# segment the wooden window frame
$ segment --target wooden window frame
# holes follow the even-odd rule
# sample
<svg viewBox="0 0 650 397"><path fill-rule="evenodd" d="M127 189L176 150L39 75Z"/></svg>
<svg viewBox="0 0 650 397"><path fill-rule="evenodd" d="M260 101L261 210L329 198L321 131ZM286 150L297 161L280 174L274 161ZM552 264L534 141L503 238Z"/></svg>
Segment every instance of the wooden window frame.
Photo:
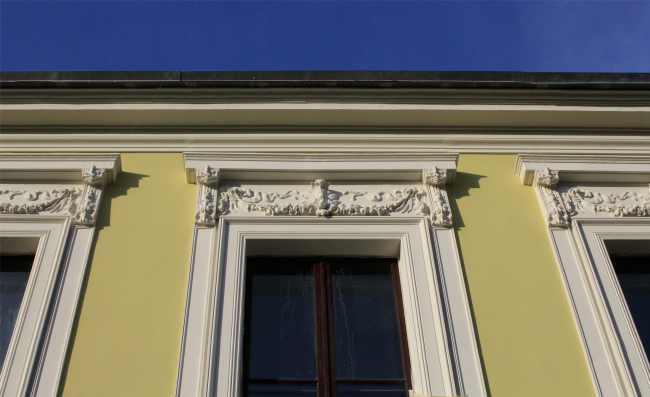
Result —
<svg viewBox="0 0 650 397"><path fill-rule="evenodd" d="M247 384L259 382L316 383L318 396L331 397L337 397L337 383L392 383L405 385L407 390L412 389L411 382L410 360L408 352L408 345L399 277L399 270L397 260L389 258L358 258L336 257L313 258L297 257L257 257L249 259L247 267L251 265L251 261L258 263L262 261L269 266L290 261L306 265L311 263L314 277L314 312L315 320L316 364L317 379L248 379L246 375L249 367L248 353L250 333L244 333L244 340L242 390L246 390ZM331 268L332 264L351 263L380 263L390 266L392 284L401 356L401 363L405 379L337 379L336 372L335 333L334 329L333 302L331 279ZM250 304L245 303L246 310L244 324L250 324ZM249 291L246 291L246 297L250 298ZM245 281L248 285L249 279Z"/></svg>

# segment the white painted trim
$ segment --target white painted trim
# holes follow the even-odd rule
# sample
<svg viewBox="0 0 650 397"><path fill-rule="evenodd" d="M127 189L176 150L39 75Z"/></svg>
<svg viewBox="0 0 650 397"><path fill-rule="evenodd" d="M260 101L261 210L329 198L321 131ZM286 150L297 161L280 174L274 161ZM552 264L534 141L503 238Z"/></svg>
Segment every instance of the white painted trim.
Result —
<svg viewBox="0 0 650 397"><path fill-rule="evenodd" d="M650 183L650 157L644 156L581 156L559 155L540 155L522 154L518 156L515 171L524 185L532 185L535 171L540 171L547 168L560 173L562 182L577 182L586 183L590 182L601 183L611 182L620 183Z"/></svg>
<svg viewBox="0 0 650 397"><path fill-rule="evenodd" d="M105 183L114 183L117 176L121 171L121 159L119 154L111 153L102 154L66 153L50 153L46 154L36 153L0 153L0 178L3 182L15 180L24 181L34 181L41 182L49 180L64 181L75 181L80 182L82 177L82 171L94 166L99 169L105 170Z"/></svg>
<svg viewBox="0 0 650 397"><path fill-rule="evenodd" d="M447 171L447 183L453 183L458 159L458 153L436 154L388 153L380 154L302 154L212 153L190 152L184 154L186 174L188 183L196 183L196 169L203 168L209 165L213 168L219 170L220 180L253 180L278 181L323 179L364 181L373 180L396 181L422 181L422 171L436 166Z"/></svg>
<svg viewBox="0 0 650 397"><path fill-rule="evenodd" d="M184 153L188 184L198 182L196 219L184 327L177 383L177 397L238 396L241 359L241 318L245 262L250 242L262 240L275 241L264 246L278 256L288 254L281 248L289 241L311 241L299 251L317 255L345 254L358 256L368 252L385 252L387 239L399 247L400 269L414 388L427 394L450 395L470 393L474 396L485 396L486 392L460 260L457 250L445 185L453 181L458 154L268 154ZM416 190L427 197L427 205L406 208L398 214L373 210L365 212L367 216L353 216L338 199L323 176L332 177L352 192L362 192L364 184L406 184L409 190L390 189L403 200L412 199ZM220 182L236 183L251 181L270 183L276 191L290 189L303 199L298 212L279 210L284 216L264 216L254 207L274 205L278 195L258 192L267 204L244 205L246 211L231 211L218 192ZM244 199L235 193L230 199L230 188L224 193L229 200ZM305 180L319 178L305 191ZM251 189L246 197L256 200L257 195ZM382 198L371 196L373 202L380 202ZM218 229L208 228L218 222ZM432 233L428 218L434 226Z"/></svg>
<svg viewBox="0 0 650 397"><path fill-rule="evenodd" d="M0 215L0 237L41 237L35 262L21 308L21 317L12 337L11 358L3 368L0 377L0 395L4 397L51 397L57 394L92 242L104 185L113 182L120 171L120 156L116 154L1 154L0 159L0 183L11 190L12 183L22 190L28 185L35 190L46 191L41 185L56 186L67 190L83 186L74 200L67 201L64 208L26 213L17 205ZM57 234L43 232L47 225L56 226ZM53 185L52 179L59 181Z"/></svg>
<svg viewBox="0 0 650 397"><path fill-rule="evenodd" d="M141 152L178 152L183 151L245 153L255 152L262 153L276 152L347 153L407 152L412 153L496 153L623 154L650 155L650 139L647 128L640 131L612 130L598 133L596 128L574 132L557 129L552 133L547 129L540 131L523 128L501 128L482 133L480 128L455 133L453 128L428 128L414 131L376 128L363 132L345 127L321 132L319 128L303 128L292 133L290 128L249 128L243 131L223 130L212 128L203 133L195 131L194 127L185 128L182 132L166 132L162 129L148 130L134 123L128 130L114 132L110 129L98 130L83 128L68 132L57 130L45 132L44 127L30 130L11 130L4 126L0 139L0 146L3 150L12 151L67 152L72 151Z"/></svg>
<svg viewBox="0 0 650 397"><path fill-rule="evenodd" d="M314 217L281 217L224 216L220 219L218 229L195 226L187 301L177 386L177 397L238 396L241 364L241 314L243 306L243 284L248 242L263 239L313 241L311 254L326 255L343 240L354 240L371 244L380 244L387 240L400 241L399 266L403 293L414 391L430 395L452 395L467 394L478 397L487 395L454 234L451 228L435 228L432 233L424 217L344 217L327 219ZM339 247L339 251L351 248L348 244Z"/></svg>
<svg viewBox="0 0 650 397"><path fill-rule="evenodd" d="M551 240L569 298L595 386L599 396L608 397L645 397L650 396L650 373L648 361L635 329L603 241L610 239L650 240L650 219L638 218L613 219L599 218L574 220L571 229L549 229Z"/></svg>
<svg viewBox="0 0 650 397"><path fill-rule="evenodd" d="M639 191L639 182L650 183L650 157L563 156L519 155L515 170L523 184L532 184L537 194L542 212L547 222L549 235L597 394L602 397L650 397L650 367L631 319L603 241L610 239L650 240L650 211L644 209L650 202L650 198L641 193L635 195L633 206L620 202L628 199L617 195L620 190ZM607 196L608 201L602 205L603 209L628 209L620 211L596 211L585 213L576 209L570 195L559 190L558 183L576 189L578 200L586 199L596 202L592 196L584 196L592 185L599 198ZM634 206L634 217L628 210Z"/></svg>
<svg viewBox="0 0 650 397"><path fill-rule="evenodd" d="M35 217L27 215L0 215L0 236L4 237L27 238L39 237L39 245L35 254L35 258L4 363L0 375L0 396L24 396L29 392L31 372L38 360L39 346L41 336L46 328L48 320L48 311L59 271L61 261L65 253L65 245L71 224L71 218L65 216L49 217Z"/></svg>

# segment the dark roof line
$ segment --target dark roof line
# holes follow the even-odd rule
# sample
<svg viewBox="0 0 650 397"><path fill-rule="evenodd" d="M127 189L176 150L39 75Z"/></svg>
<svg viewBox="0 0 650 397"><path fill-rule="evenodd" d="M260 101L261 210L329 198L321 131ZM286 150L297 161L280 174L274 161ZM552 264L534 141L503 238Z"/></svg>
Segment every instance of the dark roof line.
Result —
<svg viewBox="0 0 650 397"><path fill-rule="evenodd" d="M650 90L650 73L547 73L507 72L439 71L1 71L0 76L0 88L140 88L163 87L325 87L376 88L489 88L562 89L595 89L600 90L617 89Z"/></svg>

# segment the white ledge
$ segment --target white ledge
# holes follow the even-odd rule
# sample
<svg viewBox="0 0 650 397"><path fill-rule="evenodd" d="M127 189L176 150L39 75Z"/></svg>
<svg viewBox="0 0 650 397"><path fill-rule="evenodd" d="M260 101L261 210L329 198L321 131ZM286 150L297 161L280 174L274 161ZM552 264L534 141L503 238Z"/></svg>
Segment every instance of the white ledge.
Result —
<svg viewBox="0 0 650 397"><path fill-rule="evenodd" d="M277 181L326 179L339 180L422 181L422 171L436 166L447 171L447 184L453 183L457 166L458 154L414 154L410 153L398 154L250 154L217 153L201 153L193 152L184 154L187 179L188 183L196 183L196 170L208 165L220 171L220 180L254 180Z"/></svg>
<svg viewBox="0 0 650 397"><path fill-rule="evenodd" d="M93 166L104 171L105 183L114 183L117 176L121 171L121 161L120 154L112 153L83 154L75 153L3 153L0 157L0 180L4 182L9 181L77 181L81 182L82 171Z"/></svg>
<svg viewBox="0 0 650 397"><path fill-rule="evenodd" d="M535 171L548 168L559 173L561 183L571 182L586 183L590 182L605 183L650 183L650 157L644 156L595 156L583 155L578 156L564 155L543 155L523 154L518 156L514 172L519 176L522 183L526 185L532 185Z"/></svg>

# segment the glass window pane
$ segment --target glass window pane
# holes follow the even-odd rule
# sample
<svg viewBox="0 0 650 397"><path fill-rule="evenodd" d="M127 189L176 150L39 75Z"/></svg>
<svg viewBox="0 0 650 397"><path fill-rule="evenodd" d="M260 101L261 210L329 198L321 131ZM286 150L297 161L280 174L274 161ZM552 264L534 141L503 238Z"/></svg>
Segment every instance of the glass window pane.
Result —
<svg viewBox="0 0 650 397"><path fill-rule="evenodd" d="M247 285L247 295L248 319L245 329L248 340L248 379L316 379L315 349L314 288L313 265L281 264L268 262L248 266Z"/></svg>
<svg viewBox="0 0 650 397"><path fill-rule="evenodd" d="M337 378L348 379L404 379L402 356L391 269L390 265L386 263L332 265L331 273Z"/></svg>
<svg viewBox="0 0 650 397"><path fill-rule="evenodd" d="M274 397L305 396L317 396L317 383L250 383L247 387L247 397L263 397L270 396Z"/></svg>
<svg viewBox="0 0 650 397"><path fill-rule="evenodd" d="M34 255L22 255L18 256L0 256L0 364L3 364L11 338L16 320L19 311L34 259Z"/></svg>
<svg viewBox="0 0 650 397"><path fill-rule="evenodd" d="M337 386L337 397L350 397L354 396L375 397L405 397L409 395L405 384L368 383L345 383L339 383Z"/></svg>
<svg viewBox="0 0 650 397"><path fill-rule="evenodd" d="M649 354L650 340L650 257L612 257L612 262L629 309L644 347L646 354Z"/></svg>

